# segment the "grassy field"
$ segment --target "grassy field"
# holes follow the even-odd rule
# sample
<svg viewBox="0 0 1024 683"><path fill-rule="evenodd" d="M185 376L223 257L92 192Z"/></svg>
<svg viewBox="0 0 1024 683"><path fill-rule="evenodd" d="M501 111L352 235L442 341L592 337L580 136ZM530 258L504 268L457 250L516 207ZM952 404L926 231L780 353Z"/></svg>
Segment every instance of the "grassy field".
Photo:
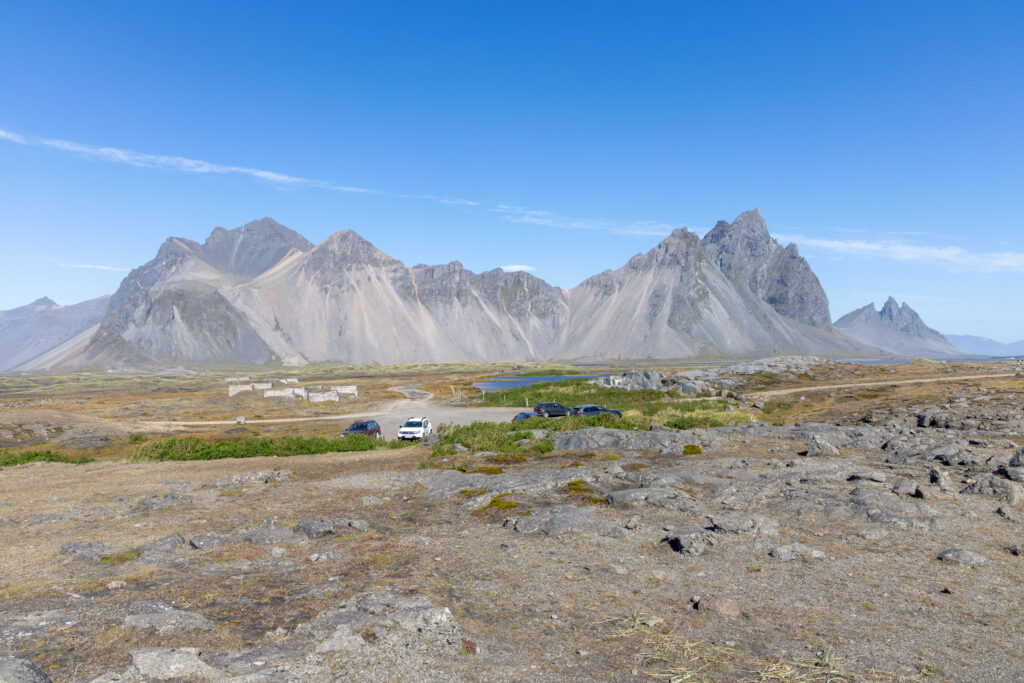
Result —
<svg viewBox="0 0 1024 683"><path fill-rule="evenodd" d="M476 401L481 405L528 409L540 402L556 402L568 407L591 403L620 410L623 414L623 424L616 428L635 429L646 429L655 423L681 429L722 426L750 421L750 413L742 410L728 410L729 402L725 399L693 399L676 392L664 392L656 390L640 390L632 391L593 384L584 378L551 382L541 382L528 386L488 392ZM537 427L552 429L573 428L571 420L542 421Z"/></svg>
<svg viewBox="0 0 1024 683"><path fill-rule="evenodd" d="M225 458L248 458L252 457L309 455L333 452L346 452L404 448L411 442L377 439L364 435L353 435L342 438L304 437L289 436L274 438L252 436L244 438L212 441L193 436L165 439L141 445L127 460L134 461L201 460L213 460Z"/></svg>
<svg viewBox="0 0 1024 683"><path fill-rule="evenodd" d="M43 451L0 451L0 469L5 467L25 464L33 462L55 462L77 464L82 464L94 461L88 457L70 457L60 452L49 450Z"/></svg>

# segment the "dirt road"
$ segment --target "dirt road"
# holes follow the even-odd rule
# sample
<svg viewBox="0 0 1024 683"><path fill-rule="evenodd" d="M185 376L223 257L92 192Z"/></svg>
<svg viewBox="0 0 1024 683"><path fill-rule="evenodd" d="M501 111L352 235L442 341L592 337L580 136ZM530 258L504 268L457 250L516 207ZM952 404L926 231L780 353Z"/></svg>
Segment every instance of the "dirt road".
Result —
<svg viewBox="0 0 1024 683"><path fill-rule="evenodd" d="M904 385L912 384L1002 378L1014 377L1016 373L1002 373L996 374L956 376L945 375L940 377L911 379L907 380L889 380L866 382L860 382L830 385L821 385L754 392L745 395L749 398L772 398L787 395L803 393L829 391L866 387Z"/></svg>
<svg viewBox="0 0 1024 683"><path fill-rule="evenodd" d="M250 419L245 422L250 425L274 424L325 421L335 421L345 423L361 419L374 419L379 421L384 437L393 438L401 424L410 417L427 417L435 426L444 423L469 424L475 421L486 421L497 422L509 420L522 409L457 406L432 401L434 395L411 385L390 388L405 397L396 401L379 410L339 415L284 418ZM210 421L148 421L131 425L137 431L174 431L189 428L203 428L235 425L234 420L214 420Z"/></svg>

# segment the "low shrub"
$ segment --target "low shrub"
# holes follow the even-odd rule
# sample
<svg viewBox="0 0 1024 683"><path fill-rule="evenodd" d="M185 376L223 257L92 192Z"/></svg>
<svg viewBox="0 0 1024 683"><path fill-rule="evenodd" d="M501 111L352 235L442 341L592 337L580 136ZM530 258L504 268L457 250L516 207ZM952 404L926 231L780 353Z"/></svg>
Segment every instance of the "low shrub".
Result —
<svg viewBox="0 0 1024 683"><path fill-rule="evenodd" d="M95 461L91 458L85 457L71 457L59 452L48 450L42 451L24 451L18 452L4 451L0 451L0 468L19 465L34 462L52 462L76 464L82 464Z"/></svg>
<svg viewBox="0 0 1024 683"><path fill-rule="evenodd" d="M364 435L354 435L336 438L287 436L272 438L254 436L218 441L206 441L197 437L184 437L167 439L141 445L129 459L158 461L177 460L211 460L229 458L248 458L255 457L309 455L331 452L345 452L400 448L412 445L404 441L387 441Z"/></svg>

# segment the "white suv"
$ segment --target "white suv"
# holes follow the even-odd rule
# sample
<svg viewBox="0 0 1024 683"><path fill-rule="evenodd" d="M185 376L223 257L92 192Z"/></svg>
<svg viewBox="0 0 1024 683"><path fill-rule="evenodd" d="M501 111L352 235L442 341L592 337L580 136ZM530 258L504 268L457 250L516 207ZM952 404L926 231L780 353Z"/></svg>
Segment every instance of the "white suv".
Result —
<svg viewBox="0 0 1024 683"><path fill-rule="evenodd" d="M398 429L397 438L407 440L421 439L432 433L432 427L428 418L424 417L411 417Z"/></svg>

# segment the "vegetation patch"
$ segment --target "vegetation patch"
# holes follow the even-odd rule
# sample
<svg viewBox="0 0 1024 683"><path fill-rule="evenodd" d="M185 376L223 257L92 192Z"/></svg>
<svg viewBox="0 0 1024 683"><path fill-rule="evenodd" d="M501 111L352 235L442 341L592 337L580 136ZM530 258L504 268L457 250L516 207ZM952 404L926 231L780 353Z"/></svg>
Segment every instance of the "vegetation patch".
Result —
<svg viewBox="0 0 1024 683"><path fill-rule="evenodd" d="M702 454L702 449L699 445L691 444L686 444L683 449L683 455L697 455Z"/></svg>
<svg viewBox="0 0 1024 683"><path fill-rule="evenodd" d="M481 516L485 515L491 510L508 510L518 508L520 503L510 500L505 497L512 494L506 493L494 496L488 504L477 510L472 513L477 516Z"/></svg>
<svg viewBox="0 0 1024 683"><path fill-rule="evenodd" d="M472 489L461 489L459 493L463 496L469 498L473 498L477 497L486 493L486 489L480 488L476 488Z"/></svg>
<svg viewBox="0 0 1024 683"><path fill-rule="evenodd" d="M488 451L499 454L490 458L490 462L520 462L532 455L539 455L552 451L555 446L550 439L534 440L530 431L523 431L521 424L481 422L475 422L469 425L459 426L448 424L440 425L438 429L440 440L433 448L429 459L423 463L422 467L446 467L456 469L461 469L442 461L456 455L456 443L474 452Z"/></svg>
<svg viewBox="0 0 1024 683"><path fill-rule="evenodd" d="M354 435L342 438L288 436L273 438L251 436L239 439L208 441L193 436L167 439L141 445L129 459L136 461L168 461L207 460L277 456L311 455L332 452L345 452L403 448L412 444L399 440L389 441L364 435Z"/></svg>
<svg viewBox="0 0 1024 683"><path fill-rule="evenodd" d="M495 466L482 466L469 471L468 473L477 473L489 475L497 475L502 474L503 471L502 468Z"/></svg>
<svg viewBox="0 0 1024 683"><path fill-rule="evenodd" d="M4 451L0 451L0 468L19 465L34 462L52 462L76 464L83 464L95 461L91 458L85 457L70 457L62 453L50 450L42 451L24 451L18 452Z"/></svg>
<svg viewBox="0 0 1024 683"><path fill-rule="evenodd" d="M125 563L137 559L142 555L141 551L135 550L131 550L108 554L101 556L100 560L102 564L111 565L116 565Z"/></svg>
<svg viewBox="0 0 1024 683"><path fill-rule="evenodd" d="M582 480L574 480L564 485L563 489L566 493L570 493L574 494L579 493L589 493L593 490Z"/></svg>

